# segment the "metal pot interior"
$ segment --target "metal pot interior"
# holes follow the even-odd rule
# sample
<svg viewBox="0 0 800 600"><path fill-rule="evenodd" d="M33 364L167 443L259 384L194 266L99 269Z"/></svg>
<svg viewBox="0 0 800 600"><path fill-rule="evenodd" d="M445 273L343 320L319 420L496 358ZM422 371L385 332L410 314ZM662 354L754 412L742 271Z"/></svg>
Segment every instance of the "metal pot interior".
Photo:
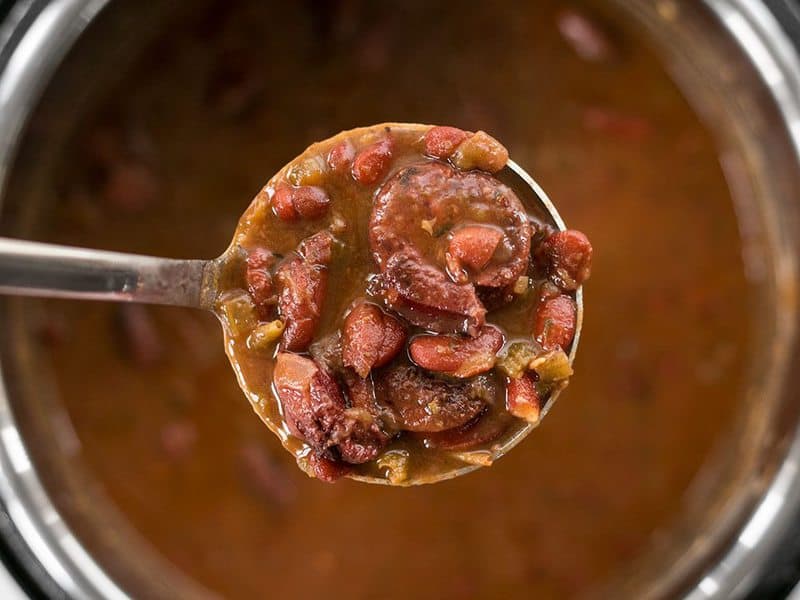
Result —
<svg viewBox="0 0 800 600"><path fill-rule="evenodd" d="M566 84L546 80L536 55L548 56L556 34L531 35L539 25L512 3L493 6L488 22L484 13L451 15L446 4L401 3L391 8L321 2L290 8L243 2L232 9L209 0L184 13L167 0L143 4L121 0L103 8L62 62L26 123L2 198L2 234L143 253L210 258L226 246L238 215L268 176L312 140L351 126L386 120L439 121L495 131L563 208L565 220L598 236L597 294L587 285L585 329L575 382L541 431L493 468L443 486L419 491L372 490L351 482L330 489L298 477L235 389L212 318L158 311L156 324L171 323L162 351L174 357L193 347L193 355L131 368L107 324L117 319L115 307L7 299L0 308L8 429L20 431L21 445L3 436L0 451L29 457L34 469L30 477L7 461L9 495L32 517L70 586L89 594L163 597L246 596L255 591L238 582L260 566L264 587L295 562L305 560L318 585L333 585L335 571L355 565L318 532L353 543L354 555L367 561L372 537L395 518L393 546L419 554L389 555L350 591L359 595L379 588L381 577L421 578L425 561L463 576L436 575L479 594L491 579L464 575L482 571L481 560L505 562L493 575L508 591L619 597L662 597L694 590L732 546L786 458L798 424L795 358L798 209L794 196L800 182L797 154L785 117L799 98L777 78L786 65L748 57L732 34L744 35L748 2L726 14L716 3L622 1L587 5L621 35L621 61L638 61L641 78L661 63L710 132L644 159L660 168L639 188L636 173L625 169L626 137L592 146L557 119L527 125L523 115L555 109L544 85L558 87L566 104L574 86L577 118L586 118L580 104L625 103L625 95L606 86L615 76L576 66ZM84 135L98 124L129 133L137 152L152 153L168 183L155 211L115 214L93 204L92 176L85 153L102 152L103 141ZM693 302L706 312L710 339L691 343L692 359L660 351L673 332L656 324L673 303ZM720 230L736 243L687 259L688 238L674 238L676 265L663 256L669 249L647 211L685 221L687 234ZM653 193L660 178L669 188L675 152L698 152L698 164L716 172L681 179L684 196ZM405 503L446 521L455 498L471 498L476 510L469 520L456 510L448 527L424 535ZM730 191L716 221L696 205L710 180ZM437 556L457 530L464 544L490 544L494 558L473 547L472 559ZM681 281L667 266L692 273L698 296L659 287L659 281ZM159 70L175 69L186 88L167 94ZM533 500L513 496L513 490L532 478L542 483ZM620 152L605 162L617 171L585 168L595 152ZM756 569L767 553L766 541L756 538L747 568ZM260 555L244 562L230 545L240 539ZM564 6L552 0L530 14L554 17ZM217 202L191 203L198 180ZM736 291L738 309L724 310L719 290ZM358 532L336 527L341 510L364 516L344 521ZM624 56L626 43L650 49L645 57ZM631 257L638 245L641 254L655 256L654 269ZM436 29L419 23L425 17L458 23ZM593 189L618 190L622 198L589 197ZM699 277L710 281L712 305L705 304ZM205 423L186 434L185 423L201 413ZM585 555L593 545L614 560L597 560ZM71 173L77 169L89 173L76 190ZM541 549L516 539L541 534ZM599 87L589 100L581 94L595 77ZM169 132L169 137L137 137L150 129ZM527 506L547 507L548 515L527 515ZM547 561L587 563L588 568L549 565ZM263 140L242 137L243 128L259 130ZM735 582L717 578L717 591L735 587ZM681 491L661 503L663 486ZM637 364L639 352L664 359ZM270 489L276 469L285 488ZM575 173L572 188L561 175L565 169ZM636 493L598 492L610 485ZM246 142L248 153L224 151ZM642 100L657 115L658 99ZM260 38L269 50L254 56ZM234 432L215 438L214 426ZM665 101L680 105L677 89ZM373 89L374 103L358 97ZM652 229L625 228L641 221ZM691 271L696 261L709 271Z"/></svg>

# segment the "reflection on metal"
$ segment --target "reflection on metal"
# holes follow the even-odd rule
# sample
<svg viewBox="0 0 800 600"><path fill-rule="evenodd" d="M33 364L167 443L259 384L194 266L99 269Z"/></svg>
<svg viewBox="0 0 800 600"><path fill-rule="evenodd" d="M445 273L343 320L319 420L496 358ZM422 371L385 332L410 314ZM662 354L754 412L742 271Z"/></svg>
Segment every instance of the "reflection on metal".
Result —
<svg viewBox="0 0 800 600"><path fill-rule="evenodd" d="M800 479L798 475L798 462L800 458L800 435L796 435L780 469L735 542L689 595L690 599L743 597L762 573L788 528L794 523L800 503ZM756 68L773 97L792 139L796 155L800 158L800 59L795 48L771 13L761 2L754 0L706 0L709 6Z"/></svg>
<svg viewBox="0 0 800 600"><path fill-rule="evenodd" d="M76 539L51 502L30 462L27 451L18 433L14 417L10 410L2 376L0 379L0 495L20 535L46 571L70 598L127 598L126 594L107 576ZM0 192L3 191L21 129L50 77L70 47L108 0L53 0L37 15L15 48L0 76L0 131L4 132L0 139Z"/></svg>

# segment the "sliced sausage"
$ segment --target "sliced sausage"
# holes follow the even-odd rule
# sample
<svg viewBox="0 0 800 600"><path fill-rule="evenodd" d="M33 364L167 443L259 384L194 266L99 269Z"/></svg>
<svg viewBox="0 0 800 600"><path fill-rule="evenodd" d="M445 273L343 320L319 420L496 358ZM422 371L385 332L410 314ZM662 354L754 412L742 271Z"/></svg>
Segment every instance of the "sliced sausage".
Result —
<svg viewBox="0 0 800 600"><path fill-rule="evenodd" d="M327 289L328 272L327 267L331 259L332 237L329 232L324 231L304 240L298 248L298 254L286 259L277 270L276 277L279 289L278 300L279 313L285 325L280 349L294 351L301 351L306 349L312 340L321 316L322 308Z"/></svg>
<svg viewBox="0 0 800 600"><path fill-rule="evenodd" d="M358 302L350 311L344 321L342 331L342 353L343 365L352 367L362 379L367 376L372 368L383 366L396 356L406 341L406 331L402 324L394 317L385 313L379 306L365 302Z"/></svg>
<svg viewBox="0 0 800 600"><path fill-rule="evenodd" d="M378 292L389 306L413 324L439 332L463 332L474 336L485 321L486 310L478 298L474 287L470 284L456 284L449 280L442 271L425 262L417 252L409 250L394 254L390 257L380 278L376 280L379 284Z"/></svg>
<svg viewBox="0 0 800 600"><path fill-rule="evenodd" d="M374 203L369 225L370 245L375 260L381 270L385 270L391 257L399 252L417 252L428 263L444 271L444 256L449 240L445 238L431 240L430 230L447 231L469 224L492 227L503 234L502 242L498 243L488 262L468 278L478 286L503 287L512 284L526 271L529 261L532 227L522 204L512 190L489 175L477 171L461 172L441 162L429 162L407 167L396 174L380 188Z"/></svg>
<svg viewBox="0 0 800 600"><path fill-rule="evenodd" d="M311 359L291 353L281 352L277 356L272 379L283 410L284 419L291 433L309 444L318 456L334 459L338 458L348 463L357 464L373 460L388 441L389 436L383 432L376 416L376 410L364 392L346 399L335 379ZM349 405L348 400L357 400L357 405Z"/></svg>
<svg viewBox="0 0 800 600"><path fill-rule="evenodd" d="M543 301L537 309L534 333L534 337L545 350L560 348L567 351L574 337L577 319L575 302L570 296L560 295Z"/></svg>
<svg viewBox="0 0 800 600"><path fill-rule="evenodd" d="M496 355L503 346L504 336L498 328L486 324L473 339L451 335L423 335L414 337L409 346L409 354L416 364L425 369L462 378L472 377L492 369L496 361Z"/></svg>
<svg viewBox="0 0 800 600"><path fill-rule="evenodd" d="M487 410L466 424L460 427L436 433L425 434L424 438L426 447L458 451L470 450L477 446L489 443L500 437L508 430L512 420L508 413L497 412Z"/></svg>
<svg viewBox="0 0 800 600"><path fill-rule="evenodd" d="M436 432L458 427L468 422L480 413L486 406L486 390L477 388L472 382L449 382L438 379L411 365L401 365L389 368L376 374L376 389L378 396L396 412L398 424L402 429L410 431Z"/></svg>

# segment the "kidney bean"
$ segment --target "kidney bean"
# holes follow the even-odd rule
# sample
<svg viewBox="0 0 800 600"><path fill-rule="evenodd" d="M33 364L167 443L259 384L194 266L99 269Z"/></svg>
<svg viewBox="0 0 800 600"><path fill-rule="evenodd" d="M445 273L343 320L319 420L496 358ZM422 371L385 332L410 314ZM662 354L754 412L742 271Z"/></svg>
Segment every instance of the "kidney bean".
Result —
<svg viewBox="0 0 800 600"><path fill-rule="evenodd" d="M544 239L535 250L536 262L545 269L552 282L564 291L574 291L590 276L593 252L592 246L585 234L576 230L567 230L557 232Z"/></svg>
<svg viewBox="0 0 800 600"><path fill-rule="evenodd" d="M483 131L478 131L460 144L451 157L452 163L461 170L478 169L491 173L497 172L504 168L509 158L508 150L494 138Z"/></svg>
<svg viewBox="0 0 800 600"><path fill-rule="evenodd" d="M161 335L150 311L147 307L137 304L126 304L119 307L118 315L119 321L120 340L122 344L124 353L137 365L143 367L153 366L163 359L165 352L164 343Z"/></svg>
<svg viewBox="0 0 800 600"><path fill-rule="evenodd" d="M355 149L352 143L348 140L344 140L333 147L328 154L327 161L330 168L335 171L340 172L349 169L355 157Z"/></svg>
<svg viewBox="0 0 800 600"><path fill-rule="evenodd" d="M350 311L344 321L342 331L342 351L343 365L352 367L362 378L367 376L372 368L383 366L391 360L402 348L406 339L406 333L402 324L395 318L385 313L376 305L360 301Z"/></svg>
<svg viewBox="0 0 800 600"><path fill-rule="evenodd" d="M245 277L250 295L261 313L276 303L273 281L271 270L277 261L273 253L265 248L255 248L249 252L247 257Z"/></svg>
<svg viewBox="0 0 800 600"><path fill-rule="evenodd" d="M537 391L534 378L527 373L516 379L509 379L507 384L506 407L509 413L517 417L532 423L538 422L541 409L541 400Z"/></svg>
<svg viewBox="0 0 800 600"><path fill-rule="evenodd" d="M352 472L352 467L348 464L311 453L307 458L309 470L317 479L327 483L333 483L346 476Z"/></svg>
<svg viewBox="0 0 800 600"><path fill-rule="evenodd" d="M331 259L332 236L326 230L304 240L298 248L299 254L287 259L281 264L276 273L279 291L278 296L278 305L279 313L285 325L281 343L281 349L295 351L305 350L311 342L319 322L327 288L328 277L327 266Z"/></svg>
<svg viewBox="0 0 800 600"><path fill-rule="evenodd" d="M558 29L562 36L580 58L592 62L602 62L612 57L616 52L605 29L597 22L585 14L574 9L570 8L561 11L556 18Z"/></svg>
<svg viewBox="0 0 800 600"><path fill-rule="evenodd" d="M125 212L133 213L140 212L158 200L161 192L161 182L151 167L139 161L133 160L119 160L110 165L103 190L103 197L110 206Z"/></svg>
<svg viewBox="0 0 800 600"><path fill-rule="evenodd" d="M263 499L281 506L289 505L295 499L297 491L291 474L283 464L279 462L263 447L254 443L246 443L239 448L238 458L245 480L249 487Z"/></svg>
<svg viewBox="0 0 800 600"><path fill-rule="evenodd" d="M584 110L583 117L583 127L589 131L602 133L615 140L626 142L640 142L649 136L653 129L652 123L647 119L637 115L616 111L602 107L589 107Z"/></svg>
<svg viewBox="0 0 800 600"><path fill-rule="evenodd" d="M160 437L161 446L168 459L172 461L176 461L184 459L191 455L193 449L197 438L197 430L196 426L193 422L186 420L178 420L167 424L162 427Z"/></svg>
<svg viewBox="0 0 800 600"><path fill-rule="evenodd" d="M387 262L380 280L380 292L387 304L409 321L414 324L441 332L465 332L474 336L484 323L486 310L478 299L473 286L469 284L455 284L448 279L443 272L424 262L419 254L412 251L395 253Z"/></svg>
<svg viewBox="0 0 800 600"><path fill-rule="evenodd" d="M339 385L327 371L321 368L311 359L291 353L279 352L274 367L273 380L283 411L284 419L291 433L309 444L317 455L332 459L339 458L351 464L359 464L374 459L380 450L388 441L388 436L382 430L369 405L364 405L363 394L360 406L348 406Z"/></svg>
<svg viewBox="0 0 800 600"><path fill-rule="evenodd" d="M416 364L425 369L462 378L472 377L492 369L496 361L496 355L503 346L504 336L499 329L491 325L485 325L479 331L477 337L467 338L450 335L423 335L414 337L409 346L409 354Z"/></svg>
<svg viewBox="0 0 800 600"><path fill-rule="evenodd" d="M464 265L474 273L484 268L491 259L501 241L504 237L503 231L490 226L475 225L462 227L453 232L450 241L446 258L448 270L458 283L465 283L469 278L463 269Z"/></svg>
<svg viewBox="0 0 800 600"><path fill-rule="evenodd" d="M560 348L566 351L573 340L576 326L576 302L570 297L563 294L554 298L548 299L541 303L537 309L534 333L534 337L545 350Z"/></svg>
<svg viewBox="0 0 800 600"><path fill-rule="evenodd" d="M393 154L393 144L391 139L387 138L370 145L360 151L355 157L352 168L352 174L356 181L362 184L367 185L374 184L387 174Z"/></svg>
<svg viewBox="0 0 800 600"><path fill-rule="evenodd" d="M308 262L312 264L324 265L328 265L332 259L332 255L334 239L333 235L327 230L323 230L303 240L298 246L298 253Z"/></svg>
<svg viewBox="0 0 800 600"><path fill-rule="evenodd" d="M381 187L375 199L369 225L370 247L374 258L381 270L385 271L390 257L397 252L412 252L420 254L421 236L431 237L424 227L427 222L430 231L445 230L455 227L467 228L466 223L477 222L483 227L492 228L503 234L496 246L491 260L468 278L474 285L492 287L505 287L514 283L528 269L532 229L524 207L512 190L487 174L476 171L463 173L443 163L432 162L422 165L414 165L401 170ZM423 259L431 265L441 260L436 253ZM467 248L467 229L461 243Z"/></svg>
<svg viewBox="0 0 800 600"><path fill-rule="evenodd" d="M424 137L424 150L427 155L438 158L445 159L449 158L453 153L458 145L466 139L470 134L458 128L446 126L436 126L428 130Z"/></svg>
<svg viewBox="0 0 800 600"><path fill-rule="evenodd" d="M401 365L377 372L375 384L378 394L396 413L399 427L407 431L428 432L436 432L458 427L470 421L485 408L484 396L469 381L459 382L448 382L435 378L414 366Z"/></svg>
<svg viewBox="0 0 800 600"><path fill-rule="evenodd" d="M281 220L289 222L301 219L316 219L325 215L331 201L324 189L316 186L292 186L284 184L278 186L275 191L272 200L273 211Z"/></svg>
<svg viewBox="0 0 800 600"><path fill-rule="evenodd" d="M480 445L488 443L502 436L511 424L511 420L507 413L495 413L487 410L463 426L441 432L424 434L424 438L426 447L457 451L462 450L468 450Z"/></svg>

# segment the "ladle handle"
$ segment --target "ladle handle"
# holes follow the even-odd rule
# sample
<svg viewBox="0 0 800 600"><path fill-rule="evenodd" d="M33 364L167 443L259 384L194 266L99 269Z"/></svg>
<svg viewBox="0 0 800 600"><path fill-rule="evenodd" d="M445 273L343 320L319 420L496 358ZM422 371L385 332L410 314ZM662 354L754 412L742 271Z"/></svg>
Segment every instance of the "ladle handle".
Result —
<svg viewBox="0 0 800 600"><path fill-rule="evenodd" d="M214 261L170 259L56 245L0 237L0 294L129 302L211 308L214 287L206 284L211 281Z"/></svg>

